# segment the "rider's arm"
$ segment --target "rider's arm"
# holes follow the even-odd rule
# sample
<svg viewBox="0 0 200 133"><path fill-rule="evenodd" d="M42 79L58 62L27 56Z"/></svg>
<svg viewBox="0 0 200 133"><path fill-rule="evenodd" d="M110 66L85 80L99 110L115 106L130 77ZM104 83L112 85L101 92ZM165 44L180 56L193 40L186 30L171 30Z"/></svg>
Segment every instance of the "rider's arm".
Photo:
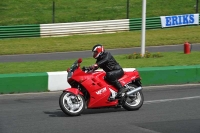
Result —
<svg viewBox="0 0 200 133"><path fill-rule="evenodd" d="M106 54L104 58L102 58L102 60L96 62L97 65L100 66L109 60L109 59L111 55L108 51L107 53L104 54Z"/></svg>

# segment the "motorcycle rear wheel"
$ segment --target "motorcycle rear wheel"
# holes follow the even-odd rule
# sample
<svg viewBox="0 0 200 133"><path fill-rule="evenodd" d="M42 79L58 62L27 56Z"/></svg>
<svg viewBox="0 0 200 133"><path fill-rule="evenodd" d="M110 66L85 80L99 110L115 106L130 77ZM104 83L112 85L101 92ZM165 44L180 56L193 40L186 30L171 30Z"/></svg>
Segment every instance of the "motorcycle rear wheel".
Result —
<svg viewBox="0 0 200 133"><path fill-rule="evenodd" d="M60 97L59 100L59 105L62 111L66 114L70 116L77 116L81 114L85 108L85 101L82 95L76 95L70 92L63 92Z"/></svg>
<svg viewBox="0 0 200 133"><path fill-rule="evenodd" d="M136 93L132 95L134 96L130 97L128 96L123 100L122 104L123 108L129 111L132 111L140 109L142 107L144 100L144 98L142 90L141 90ZM130 84L128 85L135 88L139 87L134 84Z"/></svg>

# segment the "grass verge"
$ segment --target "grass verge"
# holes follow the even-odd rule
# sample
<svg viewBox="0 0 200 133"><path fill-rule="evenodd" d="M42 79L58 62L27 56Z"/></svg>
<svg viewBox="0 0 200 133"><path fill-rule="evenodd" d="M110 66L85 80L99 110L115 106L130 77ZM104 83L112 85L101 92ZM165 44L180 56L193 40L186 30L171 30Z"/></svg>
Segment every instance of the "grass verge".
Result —
<svg viewBox="0 0 200 133"><path fill-rule="evenodd" d="M191 52L191 54L185 54L182 52L164 52L162 53L163 57L157 58L147 58L133 59L129 59L128 60L127 55L119 55L115 56L116 60L120 63L122 67L127 68L133 68L152 67L172 66L178 66L199 65L200 63L200 52ZM32 72L30 73L41 72L45 72L60 71L64 71L76 60L62 60L58 61L47 61L29 62L9 63L0 63L0 72L1 74L14 73L25 73ZM96 61L92 58L84 58L83 61L82 66L88 66L94 63Z"/></svg>

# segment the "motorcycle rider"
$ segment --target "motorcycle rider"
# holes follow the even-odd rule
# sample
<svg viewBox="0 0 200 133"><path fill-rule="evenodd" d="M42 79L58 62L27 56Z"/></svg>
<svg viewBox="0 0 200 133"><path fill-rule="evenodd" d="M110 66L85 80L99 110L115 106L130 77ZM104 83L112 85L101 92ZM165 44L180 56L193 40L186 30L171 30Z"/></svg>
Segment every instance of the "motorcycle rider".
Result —
<svg viewBox="0 0 200 133"><path fill-rule="evenodd" d="M114 58L111 54L110 52L105 52L104 47L100 44L96 44L92 49L93 54L93 58L97 59L96 60L96 63L93 65L89 67L94 70L101 68L106 72L105 80L109 82L109 83L113 85L118 89L118 93L116 97L114 98L121 98L123 93L124 93L124 89L120 82L117 80L120 79L124 74L124 72L122 68L119 64Z"/></svg>

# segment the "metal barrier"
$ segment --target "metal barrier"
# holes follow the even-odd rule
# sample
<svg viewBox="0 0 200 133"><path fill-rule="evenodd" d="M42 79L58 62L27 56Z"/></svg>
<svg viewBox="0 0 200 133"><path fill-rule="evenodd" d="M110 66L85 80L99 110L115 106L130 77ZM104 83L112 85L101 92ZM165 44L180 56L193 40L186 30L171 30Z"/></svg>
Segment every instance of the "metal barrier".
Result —
<svg viewBox="0 0 200 133"><path fill-rule="evenodd" d="M67 35L80 34L97 33L104 33L122 31L129 31L129 19L123 19L121 20L115 20L99 21L81 22L70 23L66 23L48 24L41 24L40 27L41 31L40 33L41 37L46 36L50 36Z"/></svg>
<svg viewBox="0 0 200 133"><path fill-rule="evenodd" d="M36 25L24 25L8 26L0 26L0 39L7 38L12 38L27 37L40 37L40 25L38 24L34 24Z"/></svg>
<svg viewBox="0 0 200 133"><path fill-rule="evenodd" d="M150 18L146 18L146 29L155 29L162 28L161 24L160 17L152 17ZM138 19L130 19L130 31L135 30L141 30L142 20L141 18L136 18Z"/></svg>
<svg viewBox="0 0 200 133"><path fill-rule="evenodd" d="M102 33L106 33L122 31L126 31L141 30L142 20L141 18L137 18L135 19L127 19L115 20L95 21L84 22L64 23L46 24L26 25L6 26L0 26L0 39L7 38L32 37L41 37L58 36L62 36L78 34L87 34ZM161 23L160 17L149 17L151 18L146 18L146 29L157 29L162 28Z"/></svg>

